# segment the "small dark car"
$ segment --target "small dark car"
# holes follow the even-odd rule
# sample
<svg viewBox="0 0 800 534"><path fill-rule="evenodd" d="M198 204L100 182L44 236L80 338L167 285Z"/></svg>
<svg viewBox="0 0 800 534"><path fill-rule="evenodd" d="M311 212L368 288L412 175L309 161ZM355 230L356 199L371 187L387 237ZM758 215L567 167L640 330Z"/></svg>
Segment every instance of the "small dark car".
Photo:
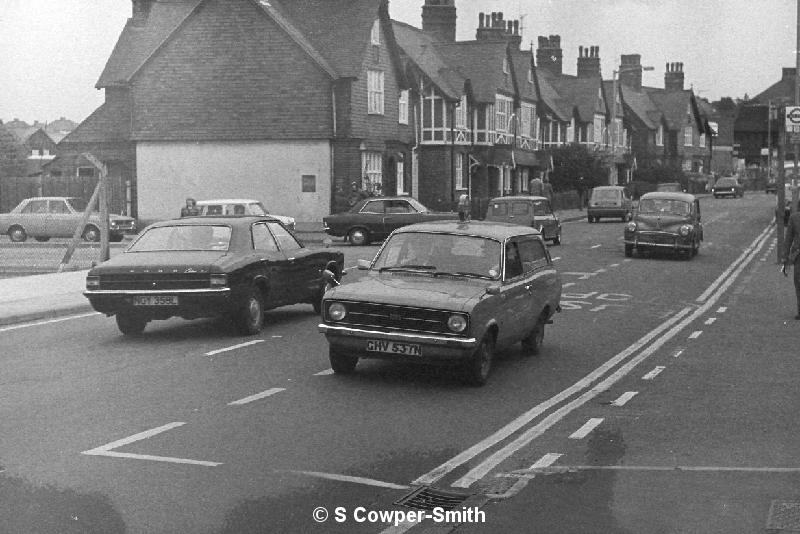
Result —
<svg viewBox="0 0 800 534"><path fill-rule="evenodd" d="M359 268L368 271L364 277L353 283L337 286L324 294L321 329L329 343L329 357L334 373L352 373L360 358L377 358L428 364L461 364L466 368L471 384L484 385L491 369L494 351L521 342L525 355L538 353L543 342L545 326L560 308L561 281L539 231L525 226L482 221L462 222L439 221L412 225L395 230L372 261L359 260Z"/></svg>
<svg viewBox="0 0 800 534"><path fill-rule="evenodd" d="M555 245L560 245L562 230L560 221L553 211L550 202L546 197L536 196L508 196L490 199L485 221L504 222L532 227L541 231L544 240L550 240Z"/></svg>
<svg viewBox="0 0 800 534"><path fill-rule="evenodd" d="M372 197L364 199L355 204L349 211L333 214L323 218L324 229L327 234L339 237L345 237L353 245L366 245L373 241L383 240L395 229L411 224L437 220L458 220L458 214L454 212L432 212L413 197Z"/></svg>
<svg viewBox="0 0 800 534"><path fill-rule="evenodd" d="M225 317L231 319L239 332L244 335L256 334L263 328L264 310L296 303L311 303L319 313L322 296L330 283L321 274L327 269L338 280L343 272L343 253L334 251L309 250L276 219L268 216L244 216L240 217L198 217L166 221L147 226L123 253L91 269L87 274L85 295L95 310L109 316L114 315L120 331L127 335L140 334L149 321L177 316L188 319L204 317Z"/></svg>
<svg viewBox="0 0 800 534"><path fill-rule="evenodd" d="M712 188L712 191L714 198L719 198L725 196L730 196L735 198L744 196L744 189L736 177L723 177L718 179Z"/></svg>
<svg viewBox="0 0 800 534"><path fill-rule="evenodd" d="M642 196L632 221L628 223L624 231L625 256L631 257L635 251L639 252L657 250L673 251L691 257L698 253L703 236L699 201L694 195L683 193L651 192Z"/></svg>

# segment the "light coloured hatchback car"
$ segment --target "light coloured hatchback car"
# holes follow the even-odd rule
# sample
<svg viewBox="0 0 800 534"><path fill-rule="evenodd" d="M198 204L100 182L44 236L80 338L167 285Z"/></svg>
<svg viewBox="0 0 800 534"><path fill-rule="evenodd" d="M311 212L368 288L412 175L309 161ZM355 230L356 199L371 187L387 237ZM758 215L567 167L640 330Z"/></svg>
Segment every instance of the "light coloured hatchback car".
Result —
<svg viewBox="0 0 800 534"><path fill-rule="evenodd" d="M542 235L543 239L551 241L555 246L561 243L562 230L560 221L553 211L550 201L546 197L538 196L514 196L498 197L490 200L485 220L495 222L502 222L521 225L538 229Z"/></svg>
<svg viewBox="0 0 800 534"><path fill-rule="evenodd" d="M273 214L269 213L260 201L252 199L214 199L197 201L196 206L199 211L199 216L224 216L241 215L262 216L269 215L277 219L288 229L294 231L295 229L295 219L292 217Z"/></svg>
<svg viewBox="0 0 800 534"><path fill-rule="evenodd" d="M599 186L592 189L590 196L587 211L588 223L597 222L603 217L608 218L619 218L624 222L630 220L632 216L632 201L630 195L624 187L620 186Z"/></svg>

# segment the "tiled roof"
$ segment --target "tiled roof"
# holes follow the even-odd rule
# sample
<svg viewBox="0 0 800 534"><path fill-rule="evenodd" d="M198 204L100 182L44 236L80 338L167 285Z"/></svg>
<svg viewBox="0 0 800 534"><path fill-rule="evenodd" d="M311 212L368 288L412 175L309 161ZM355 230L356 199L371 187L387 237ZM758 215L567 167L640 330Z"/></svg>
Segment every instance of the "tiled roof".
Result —
<svg viewBox="0 0 800 534"><path fill-rule="evenodd" d="M535 83L529 82L529 74L533 65L533 55L530 51L512 50L511 53L515 76L517 83L520 98L529 101L538 101L539 99Z"/></svg>
<svg viewBox="0 0 800 534"><path fill-rule="evenodd" d="M130 126L127 121L119 119L130 116L130 110L126 98L124 102L114 103L106 102L99 107L76 128L60 141L58 145L68 145L72 143L92 143L130 141Z"/></svg>
<svg viewBox="0 0 800 534"><path fill-rule="evenodd" d="M683 128L687 111L691 103L692 94L691 90L668 91L663 89L657 88L644 87L643 90L645 90L655 104L662 112L666 120L669 130L679 130Z"/></svg>
<svg viewBox="0 0 800 534"><path fill-rule="evenodd" d="M442 43L437 48L447 63L454 68L470 81L474 97L477 101L486 103L495 101L495 97L498 92L509 94L514 94L514 88L510 71L508 75L503 72L503 60L506 56L507 43L503 41L466 41L453 43Z"/></svg>
<svg viewBox="0 0 800 534"><path fill-rule="evenodd" d="M588 123L593 123L595 112L604 113L606 112L598 103L598 90L602 84L602 80L599 76L585 77L577 77L565 75L551 77L551 82L561 97L567 102L571 103L578 112L578 116L581 122Z"/></svg>
<svg viewBox="0 0 800 534"><path fill-rule="evenodd" d="M539 101L544 104L551 112L555 114L555 118L560 121L565 122L571 121L572 115L572 111L569 103L562 98L551 83L552 75L545 69L537 68L536 73Z"/></svg>
<svg viewBox="0 0 800 534"><path fill-rule="evenodd" d="M774 104L793 104L795 96L795 77L790 76L783 78L769 87L764 91L751 99L751 101L767 105L770 101Z"/></svg>
<svg viewBox="0 0 800 534"><path fill-rule="evenodd" d="M437 50L436 43L429 35L410 25L396 21L392 21L393 29L398 45L427 77L448 97L452 99L459 99L463 92L465 79L463 75L447 63Z"/></svg>
<svg viewBox="0 0 800 534"><path fill-rule="evenodd" d="M661 113L656 107L645 91L637 91L633 88L623 84L621 88L623 104L628 106L633 113L644 123L646 127L653 130L657 129L660 122Z"/></svg>

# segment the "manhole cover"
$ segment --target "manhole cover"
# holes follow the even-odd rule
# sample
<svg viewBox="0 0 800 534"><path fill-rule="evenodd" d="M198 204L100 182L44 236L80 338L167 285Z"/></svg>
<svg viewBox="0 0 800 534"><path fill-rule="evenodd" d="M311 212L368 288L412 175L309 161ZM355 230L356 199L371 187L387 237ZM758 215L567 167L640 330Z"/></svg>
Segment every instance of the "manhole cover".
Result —
<svg viewBox="0 0 800 534"><path fill-rule="evenodd" d="M771 504L766 528L769 530L782 530L796 532L800 532L800 502L788 501L782 501L774 500Z"/></svg>
<svg viewBox="0 0 800 534"><path fill-rule="evenodd" d="M394 502L394 504L423 510L432 511L436 508L440 508L446 511L451 510L466 500L472 494L441 490L423 486L413 491L399 500Z"/></svg>

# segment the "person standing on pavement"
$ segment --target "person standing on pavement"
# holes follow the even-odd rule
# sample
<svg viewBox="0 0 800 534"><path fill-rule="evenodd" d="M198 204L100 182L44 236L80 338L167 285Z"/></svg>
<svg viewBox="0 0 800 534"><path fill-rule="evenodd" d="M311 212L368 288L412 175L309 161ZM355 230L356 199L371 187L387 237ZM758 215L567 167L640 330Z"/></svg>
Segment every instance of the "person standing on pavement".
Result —
<svg viewBox="0 0 800 534"><path fill-rule="evenodd" d="M529 185L529 194L533 196L542 196L543 192L543 181L537 176L530 180Z"/></svg>
<svg viewBox="0 0 800 534"><path fill-rule="evenodd" d="M551 184L548 176L545 176L543 181L542 192L542 196L547 198L552 208L553 198L553 188Z"/></svg>
<svg viewBox="0 0 800 534"><path fill-rule="evenodd" d="M800 320L800 211L797 211L790 216L787 226L784 243L782 272L784 276L788 276L787 270L790 265L793 265L793 278L797 302L797 313L794 320Z"/></svg>

